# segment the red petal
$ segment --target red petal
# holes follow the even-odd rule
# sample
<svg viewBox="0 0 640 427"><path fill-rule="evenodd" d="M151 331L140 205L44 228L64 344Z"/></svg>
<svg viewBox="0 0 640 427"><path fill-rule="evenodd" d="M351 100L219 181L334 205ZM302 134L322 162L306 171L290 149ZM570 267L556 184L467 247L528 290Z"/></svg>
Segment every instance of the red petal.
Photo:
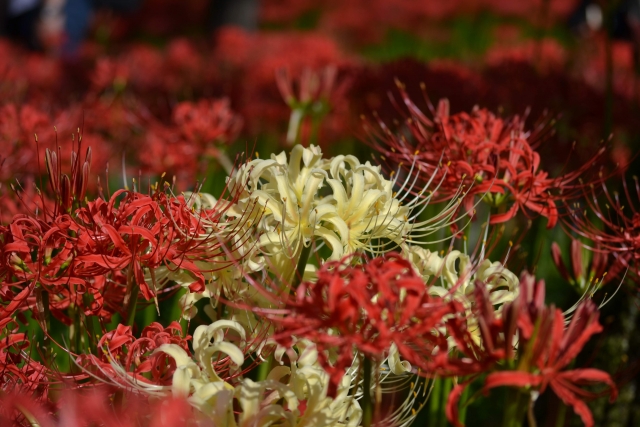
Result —
<svg viewBox="0 0 640 427"><path fill-rule="evenodd" d="M540 376L521 371L503 371L489 374L486 379L484 389L486 390L497 387L504 386L508 386L517 388L521 388L529 386L536 386L540 384L541 380Z"/></svg>
<svg viewBox="0 0 640 427"><path fill-rule="evenodd" d="M464 425L459 421L458 416L458 402L460 398L462 393L470 383L469 381L456 385L451 391L449 395L445 410L446 415L448 420L456 427L464 427Z"/></svg>

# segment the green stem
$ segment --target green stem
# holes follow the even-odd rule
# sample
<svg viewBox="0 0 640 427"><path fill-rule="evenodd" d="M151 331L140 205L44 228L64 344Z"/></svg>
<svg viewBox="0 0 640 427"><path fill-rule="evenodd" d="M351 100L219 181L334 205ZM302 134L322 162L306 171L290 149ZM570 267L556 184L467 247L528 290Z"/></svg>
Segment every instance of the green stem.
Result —
<svg viewBox="0 0 640 427"><path fill-rule="evenodd" d="M295 272L291 282L292 284L291 289L296 289L303 279L304 273L311 251L312 243L310 242L308 246L304 246L300 254Z"/></svg>
<svg viewBox="0 0 640 427"><path fill-rule="evenodd" d="M228 156L224 151L220 150L216 158L218 162L222 167L225 171L226 173L230 175L234 167L234 163L232 162Z"/></svg>
<svg viewBox="0 0 640 427"><path fill-rule="evenodd" d="M101 331L100 327L99 322L96 316L90 316L85 318L87 329L87 340L90 350L92 354L97 354L96 350L96 345L99 339L99 335ZM91 303L90 299L89 294L84 294L83 298L85 306L88 307Z"/></svg>
<svg viewBox="0 0 640 427"><path fill-rule="evenodd" d="M372 364L371 360L365 356L363 358L363 396L362 400L363 420L363 427L369 427L372 425L373 413L374 406L372 401L371 390Z"/></svg>
<svg viewBox="0 0 640 427"><path fill-rule="evenodd" d="M139 290L139 286L135 282L133 271L133 262L129 267L127 274L127 287L125 297L124 299L126 324L128 326L133 326L135 319L138 297Z"/></svg>
<svg viewBox="0 0 640 427"><path fill-rule="evenodd" d="M460 403L460 407L458 416L460 423L464 425L465 423L467 411L467 407L469 402L467 402L469 395L470 391L470 387L468 385L464 390L461 396L459 401Z"/></svg>
<svg viewBox="0 0 640 427"><path fill-rule="evenodd" d="M527 413L528 427L537 427L537 423L536 421L534 411L533 413L534 402L530 397L529 399L529 403L527 406Z"/></svg>
<svg viewBox="0 0 640 427"><path fill-rule="evenodd" d="M39 285L36 289L36 304L41 323L41 328L43 331L43 337L41 349L42 349L42 361L45 367L50 367L50 342L49 338L50 324L50 317L49 296L48 292Z"/></svg>
<svg viewBox="0 0 640 427"><path fill-rule="evenodd" d="M441 383L441 379L436 377L433 381L433 387L431 391L431 395L429 407L429 415L430 425L437 425L439 415L440 411Z"/></svg>
<svg viewBox="0 0 640 427"><path fill-rule="evenodd" d="M271 371L273 364L274 359L273 354L270 354L265 361L258 366L257 379L257 381L261 381L266 380L266 379Z"/></svg>
<svg viewBox="0 0 640 427"><path fill-rule="evenodd" d="M70 343L69 354L70 358L74 355L78 355L80 353L81 339L81 311L79 307L74 303L69 307L72 323L69 329L69 339ZM70 371L73 373L79 372L78 368L74 362L70 359Z"/></svg>
<svg viewBox="0 0 640 427"><path fill-rule="evenodd" d="M131 327L135 323L135 319L138 297L138 287L137 285L133 287L133 291L130 298L129 302L127 306L127 321L126 325Z"/></svg>
<svg viewBox="0 0 640 427"><path fill-rule="evenodd" d="M504 412L503 427L521 427L529 404L530 398L528 393L517 391L517 392L508 394L506 409Z"/></svg>
<svg viewBox="0 0 640 427"><path fill-rule="evenodd" d="M292 146L300 143L302 122L306 116L304 108L297 107L292 109L289 122L287 134L287 142Z"/></svg>
<svg viewBox="0 0 640 427"><path fill-rule="evenodd" d="M311 128L311 132L309 140L309 145L313 144L317 145L319 138L320 127L324 117L324 115L320 114L316 115L312 115Z"/></svg>
<svg viewBox="0 0 640 427"><path fill-rule="evenodd" d="M558 399L559 408L558 409L556 418L555 427L564 427L565 423L566 413L566 405L565 405Z"/></svg>
<svg viewBox="0 0 640 427"><path fill-rule="evenodd" d="M440 404L438 416L438 421L437 425L440 427L446 427L447 421L445 413L444 408L448 399L448 396L452 388L452 378L443 378L442 383L440 400Z"/></svg>

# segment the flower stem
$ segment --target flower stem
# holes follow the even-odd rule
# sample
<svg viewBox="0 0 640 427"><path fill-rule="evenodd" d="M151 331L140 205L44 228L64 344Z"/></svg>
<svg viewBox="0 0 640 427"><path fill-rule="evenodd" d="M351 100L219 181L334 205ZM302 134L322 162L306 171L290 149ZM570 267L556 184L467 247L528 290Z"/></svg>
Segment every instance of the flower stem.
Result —
<svg viewBox="0 0 640 427"><path fill-rule="evenodd" d="M40 318L41 325L40 326L43 331L43 337L41 349L42 349L42 361L45 367L50 367L50 342L49 338L50 322L49 295L47 291L40 286L36 288L36 303L38 315Z"/></svg>
<svg viewBox="0 0 640 427"><path fill-rule="evenodd" d="M93 354L97 354L97 350L96 345L98 341L100 332L100 327L97 317L92 315L93 316L84 317L87 325L87 340L89 347L90 352ZM89 307L91 302L88 293L83 296L85 307Z"/></svg>
<svg viewBox="0 0 640 427"><path fill-rule="evenodd" d="M292 280L292 284L291 289L295 290L302 281L303 279L304 273L311 251L312 244L310 242L308 246L303 245L298 262L296 267L296 271Z"/></svg>
<svg viewBox="0 0 640 427"><path fill-rule="evenodd" d="M127 287L125 296L124 301L126 316L126 326L133 326L135 319L138 297L139 290L139 286L135 282L133 271L133 263L129 267L127 274Z"/></svg>
<svg viewBox="0 0 640 427"><path fill-rule="evenodd" d="M81 325L81 309L77 303L72 303L69 308L72 323L69 329L69 342L70 349L69 356L74 357L80 354L81 350L81 336L82 332ZM78 373L78 368L71 359L70 362L70 368L72 373Z"/></svg>
<svg viewBox="0 0 640 427"><path fill-rule="evenodd" d="M448 396L452 388L452 378L443 378L441 381L441 386L440 393L441 393L439 401L440 402L438 414L438 421L437 425L440 427L444 427L447 425L447 421L445 413L444 408L448 399Z"/></svg>
<svg viewBox="0 0 640 427"><path fill-rule="evenodd" d="M268 376L271 371L271 369L274 364L274 359L273 354L270 354L258 367L257 377L257 381L261 381L266 380Z"/></svg>
<svg viewBox="0 0 640 427"><path fill-rule="evenodd" d="M518 390L517 392L508 394L506 409L505 409L503 421L503 427L521 427L523 423L523 420L528 408L530 399L529 394Z"/></svg>
<svg viewBox="0 0 640 427"><path fill-rule="evenodd" d="M565 425L566 409L566 405L560 402L559 405L558 409L555 423L555 427L562 427Z"/></svg>
<svg viewBox="0 0 640 427"><path fill-rule="evenodd" d="M364 356L363 365L363 396L362 400L363 420L363 427L369 427L372 425L373 413L374 405L372 401L371 390L372 362L370 358Z"/></svg>
<svg viewBox="0 0 640 427"><path fill-rule="evenodd" d="M470 387L468 385L464 390L461 396L460 401L460 408L458 417L461 424L465 424L466 415L467 411L468 404L467 399L468 401L470 391Z"/></svg>
<svg viewBox="0 0 640 427"><path fill-rule="evenodd" d="M433 381L433 387L431 393L429 408L429 415L430 425L437 425L437 422L440 411L441 384L441 379L436 377Z"/></svg>
<svg viewBox="0 0 640 427"><path fill-rule="evenodd" d="M222 167L225 171L226 173L230 175L233 170L234 166L234 164L230 159L226 153L224 151L220 150L216 158L218 162Z"/></svg>

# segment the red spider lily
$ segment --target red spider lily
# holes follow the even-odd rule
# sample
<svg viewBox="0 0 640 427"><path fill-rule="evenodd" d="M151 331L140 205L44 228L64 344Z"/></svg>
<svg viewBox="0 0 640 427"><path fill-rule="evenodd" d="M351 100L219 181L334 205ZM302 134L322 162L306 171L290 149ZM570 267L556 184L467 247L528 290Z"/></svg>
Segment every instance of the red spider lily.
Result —
<svg viewBox="0 0 640 427"><path fill-rule="evenodd" d="M405 124L410 136L392 132L382 121L378 119L379 131L367 125L372 137L384 143L373 142L374 147L383 154L383 158L395 165L400 165L425 183L433 177L439 199L448 200L456 196L462 185L469 190L466 200L467 211L471 209L477 194L498 211L491 218L492 224L505 222L514 217L520 209L547 217L549 229L556 225L559 216L557 203L578 197L586 184L578 179L597 161L603 150L580 168L556 178L550 178L547 172L540 169L540 156L535 150L549 129L544 123L533 132L524 131L524 120L517 116L505 121L486 110L475 107L471 113L450 114L448 100L441 100L434 112L433 120L428 118L409 98L402 84L398 83L401 95L409 114Z"/></svg>
<svg viewBox="0 0 640 427"><path fill-rule="evenodd" d="M312 108L313 103L327 101L334 88L337 70L335 66L327 66L319 72L315 72L308 68L304 69L297 82L298 94L294 95L294 84L287 68L276 70L276 82L281 95L291 109L304 108L302 109Z"/></svg>
<svg viewBox="0 0 640 427"><path fill-rule="evenodd" d="M166 280L156 284L154 272L159 267L189 271L195 279L189 288L195 292L204 290L204 275L194 262L199 260L206 261L216 257L241 256L229 242L244 240L238 233L245 218L227 220L225 212L230 204L223 200L213 208L194 211L184 196L174 197L156 187L149 195L123 190L114 193L109 201L98 199L72 211L73 206L83 195L88 172L86 167L78 168L77 156L71 179L60 173L55 153L47 152L47 165L58 203L53 213L41 219L26 215L16 216L8 226L1 229L2 235L0 274L2 278L0 320L35 306L35 288L43 288L50 296L51 312L66 323L71 321L63 312L71 306L82 307L86 315L97 315L106 319L116 310L128 309L130 298L137 298L138 288L147 300L157 297L159 288ZM231 189L234 198L240 189ZM150 273L150 283L145 277L145 272ZM235 263L238 259L230 259L228 263ZM105 297L112 299L104 303Z"/></svg>
<svg viewBox="0 0 640 427"><path fill-rule="evenodd" d="M329 112L331 98L336 90L335 86L337 73L337 67L328 65L319 72L315 72L308 68L303 70L297 82L298 92L297 97L294 93L294 84L286 68L276 71L276 81L281 95L291 110L287 140L288 144L294 144L298 138L306 117L310 117L313 124L317 125L322 118Z"/></svg>
<svg viewBox="0 0 640 427"><path fill-rule="evenodd" d="M158 175L168 172L175 173L178 185L192 185L198 173L205 175L209 166L209 159L216 158L229 173L234 167L222 148L234 142L242 126L242 118L230 109L228 98L221 99L205 99L196 103L182 102L175 106L172 111L173 121L171 125L164 125L153 119L148 120L145 132L145 144L147 150L136 153L140 163L146 171Z"/></svg>
<svg viewBox="0 0 640 427"><path fill-rule="evenodd" d="M476 314L480 332L479 344L472 346L458 346L461 353L468 358L470 348L474 351L496 356L489 365L485 363L469 363L467 367L476 369L476 373L489 372L484 382L484 391L501 385L543 393L548 386L566 404L571 406L588 427L593 426L592 416L583 399L597 397L595 393L584 390L581 386L603 383L609 386L612 401L617 395L617 390L608 373L595 369L565 369L575 358L591 336L603 330L597 320L599 315L596 305L590 300L581 301L566 329L565 317L561 310L544 305L544 282L525 275L521 283L521 294L511 303L505 304L501 320L494 319L491 326L482 321L488 317L482 307ZM463 425L458 421L457 406L461 393L477 377L473 377L456 386L450 395L447 407L447 418L458 427ZM488 295L479 282L476 294L478 306L487 305L482 301L488 301ZM466 335L458 323L447 322L454 336ZM470 342L468 338L456 342ZM450 365L456 368L459 364L454 362ZM517 337L517 353L514 346ZM472 373L471 368L465 373ZM494 351L500 347L500 352Z"/></svg>
<svg viewBox="0 0 640 427"><path fill-rule="evenodd" d="M289 118L290 110L283 103L277 87L274 83L274 74L281 69L287 69L291 76L301 76L305 69L318 70L335 66L339 70L348 69L351 62L332 39L316 33L247 33L235 28L227 28L219 31L217 35L217 44L215 53L216 67L221 69L221 77L235 89L232 93L233 103L246 120L246 131L253 134L270 129L279 129ZM343 134L347 131L347 120L349 116L345 97L340 96L340 85L334 88L331 108L335 114L326 117L325 129L329 130L334 134L338 133Z"/></svg>
<svg viewBox="0 0 640 427"><path fill-rule="evenodd" d="M517 320L510 304L503 306L503 316L497 316L489 298L486 288L482 282L477 281L474 290L475 302L473 319L477 325L470 331L470 323L463 311L445 321L450 336L455 340L458 357L451 357L446 346L437 353L435 367L436 371L445 376L457 376L472 375L491 370L496 363L503 360L512 360L515 356L514 346L516 341L514 336Z"/></svg>
<svg viewBox="0 0 640 427"><path fill-rule="evenodd" d="M28 177L21 182L14 184L10 184L10 189L6 189L4 186L0 186L0 191L3 191L0 195L0 224L9 224L16 215L23 214L35 215L39 212L53 212L55 205L54 201L46 194L39 191L35 184L33 177Z"/></svg>
<svg viewBox="0 0 640 427"><path fill-rule="evenodd" d="M79 171L72 171L72 175L82 172L83 163L78 158L83 139L92 142L103 142L99 136L88 132L84 136L73 124L81 122L82 111L74 107L57 114L52 114L39 109L29 104L18 106L14 104L8 104L0 107L0 140L5 148L0 156L3 163L0 169L0 180L20 180L27 179L43 174L39 159L40 149L49 147L56 157L54 164L59 170L61 164L71 164L73 168L79 166ZM98 148L98 166L103 167L110 148L105 148L104 144L96 144ZM62 141L58 141L58 134L66 136ZM66 138L70 133L72 138Z"/></svg>
<svg viewBox="0 0 640 427"><path fill-rule="evenodd" d="M115 403L111 393L104 388L87 391L66 390L61 393L59 400L52 405L44 405L26 395L12 394L3 395L0 399L0 421L3 425L24 426L38 425L42 427L80 427L90 425L99 425L107 427L169 427L178 425L193 426L210 426L200 418L185 400L171 398L151 400L140 395L128 394Z"/></svg>
<svg viewBox="0 0 640 427"><path fill-rule="evenodd" d="M102 349L102 354L98 357L91 355L84 355L79 358L79 364L92 371L92 366L98 367L100 371L97 375L104 378L108 381L117 381L120 374L114 370L112 363L119 365L135 380L161 385L171 385L172 375L176 368L174 360L164 353L154 351L163 344L176 344L189 353L188 343L192 337L188 335L184 338L181 326L175 321L165 328L156 321L142 330L139 339L132 334L132 327L119 324L115 330L106 333L98 343L98 348Z"/></svg>
<svg viewBox="0 0 640 427"><path fill-rule="evenodd" d="M48 378L49 372L47 368L39 363L29 358L26 354L25 349L29 348L30 343L25 333L17 333L14 328L15 322L11 319L6 319L0 322L0 390L3 395L6 393L19 393L28 396L39 401L46 399L49 387L49 383Z"/></svg>
<svg viewBox="0 0 640 427"><path fill-rule="evenodd" d="M597 250L593 252L591 262L589 265L589 258L585 258L583 251L583 245L578 239L572 239L570 249L571 270L568 269L562 258L562 253L558 244L553 242L551 248L552 261L563 278L572 285L577 286L581 289L585 289L602 281L602 284L606 284L617 276L620 272L621 266L619 263L615 263L611 254L605 251Z"/></svg>
<svg viewBox="0 0 640 427"><path fill-rule="evenodd" d="M14 178L13 174L17 172L34 174L38 172L37 167L37 153L34 138L34 133L40 133L41 139L49 140L53 130L53 126L48 115L28 105L19 108L13 104L8 104L0 107L0 139L3 143L3 151L2 155L4 162L3 166L0 170L0 176L3 181L9 178Z"/></svg>
<svg viewBox="0 0 640 427"><path fill-rule="evenodd" d="M178 190L186 185L191 185L195 182L197 173L199 169L198 159L202 152L199 146L193 145L183 138L176 128L153 123L149 126L146 132L144 144L147 150L137 153L139 163L142 168L143 172L152 174L156 176L160 176L166 173L173 173Z"/></svg>
<svg viewBox="0 0 640 427"><path fill-rule="evenodd" d="M635 195L631 192L627 183L623 180L623 190L626 200L626 204L618 192L611 193L603 182L602 186L604 201L599 200L595 188L591 187L590 194L586 193L587 210L583 210L578 207L572 209L572 215L563 222L566 229L594 242L594 246L584 245L595 252L612 253L619 265L614 268L618 271L629 268L637 276L639 276L640 244L640 210L636 207L637 201L640 201L640 185L637 177L634 177ZM603 226L591 220L588 216L588 211L592 211Z"/></svg>
<svg viewBox="0 0 640 427"><path fill-rule="evenodd" d="M210 74L212 70L206 66L206 55L196 50L195 46L186 38L176 38L170 42L166 49L166 54L164 67L167 72L164 85L169 93L188 93L203 83L203 79L206 74Z"/></svg>
<svg viewBox="0 0 640 427"><path fill-rule="evenodd" d="M90 77L92 85L92 90L97 93L111 87L118 89L124 87L129 77L130 71L126 65L120 62L117 62L109 58L100 58L96 63L93 73Z"/></svg>
<svg viewBox="0 0 640 427"><path fill-rule="evenodd" d="M280 328L273 339L285 345L291 342L292 336L309 339L316 344L319 351L321 363L330 374L333 385L337 387L347 367L352 365L354 347L370 358L379 360L394 342L400 354L407 360L420 366L426 366L430 354L437 344L446 345L444 338L434 333L435 327L445 315L455 312L457 307L429 294L423 281L414 270L410 263L394 252L384 256L368 260L363 265L349 266L350 259L325 263L319 271L316 283L305 282L296 290L296 299L287 303L287 316L273 319ZM339 352L335 363L331 363L324 351L333 348Z"/></svg>
<svg viewBox="0 0 640 427"><path fill-rule="evenodd" d="M225 98L217 100L201 100L197 103L185 102L178 104L173 111L173 120L183 137L188 143L197 145L201 149L200 154L216 155L216 148L211 144L229 144L234 141L242 125L242 120L230 109L229 100Z"/></svg>

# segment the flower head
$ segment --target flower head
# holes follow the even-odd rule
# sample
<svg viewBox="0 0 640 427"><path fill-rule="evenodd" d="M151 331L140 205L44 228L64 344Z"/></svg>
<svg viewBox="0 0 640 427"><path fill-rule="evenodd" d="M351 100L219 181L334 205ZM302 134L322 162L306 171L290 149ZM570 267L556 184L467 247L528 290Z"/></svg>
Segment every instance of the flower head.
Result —
<svg viewBox="0 0 640 427"><path fill-rule="evenodd" d="M271 319L280 327L273 338L286 346L293 336L310 340L317 345L322 366L330 373L333 384L337 385L352 362L355 349L372 359L383 360L383 355L394 344L399 354L411 363L424 366L434 348L446 340L437 334L435 329L445 316L455 310L455 306L429 294L424 282L409 262L396 253L389 254L365 261L362 265L349 266L349 258L341 261L326 262L319 271L316 282L304 282L296 292L296 298L286 306L286 316ZM327 350L336 351L336 361L329 361Z"/></svg>
<svg viewBox="0 0 640 427"><path fill-rule="evenodd" d="M481 341L476 345L473 339L466 338L469 332L461 330L466 323L448 322L451 332L458 340L458 348L463 356L456 361L449 361L453 367L467 366L467 374L489 372L484 381L484 390L502 386L513 387L524 391L528 394L543 393L548 386L566 404L572 406L575 412L580 416L587 427L593 426L593 418L583 399L597 396L581 387L601 383L608 385L611 398L615 399L617 392L615 385L608 374L600 370L587 368L567 369L591 336L601 331L597 308L591 300L585 300L580 303L568 325L562 311L544 303L544 283L529 276L521 280L522 289L517 299L505 305L501 319L494 316L488 302L487 291L481 286L477 287L478 308L477 315ZM477 377L473 377L455 387L450 396L447 406L447 417L457 426L462 426L457 417L457 404L463 390Z"/></svg>
<svg viewBox="0 0 640 427"><path fill-rule="evenodd" d="M450 114L448 100L441 100L435 109L433 119L428 118L409 98L402 84L397 83L409 114L404 124L408 137L402 132L393 132L380 120L378 131L368 126L374 139L373 144L389 162L404 165L404 169L408 169L407 163L418 180L425 182L435 176L438 198L446 200L457 196L461 185L468 189L465 202L468 211L472 210L475 196L479 196L492 207L500 209L491 218L492 224L508 221L520 210L541 215L548 219L548 227L552 228L558 221L558 203L580 196L586 184L579 180L592 166L604 150L599 151L590 161L578 169L555 178L550 178L548 173L540 167L541 160L536 148L546 134L548 126L544 125L532 131L525 130L524 121L517 115L505 121L487 110L476 107L469 113ZM419 167L413 172L414 163Z"/></svg>

